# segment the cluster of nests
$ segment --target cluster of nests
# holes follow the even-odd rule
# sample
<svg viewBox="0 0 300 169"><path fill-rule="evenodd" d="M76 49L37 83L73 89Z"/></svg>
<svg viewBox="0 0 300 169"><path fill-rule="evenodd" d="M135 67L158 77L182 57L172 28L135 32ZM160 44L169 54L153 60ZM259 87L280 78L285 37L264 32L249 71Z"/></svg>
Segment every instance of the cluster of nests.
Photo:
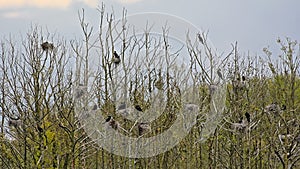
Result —
<svg viewBox="0 0 300 169"><path fill-rule="evenodd" d="M130 107L126 107L128 106L124 103L121 103L118 107L116 113L126 118L127 116L128 118L133 111L143 112L143 109L138 105L137 105ZM137 122L132 126L137 126L138 132L138 136L141 136L151 133L151 127L150 123L146 122ZM115 130L120 130L127 132L125 133L129 133L129 132L122 128L120 124L111 116L107 116L107 117L104 123L105 123L109 126ZM194 104L186 104L185 107L186 112L194 111L198 109L198 106Z"/></svg>
<svg viewBox="0 0 300 169"><path fill-rule="evenodd" d="M251 118L251 115L247 112L240 118L239 122L235 123L231 123L231 127L232 131L237 132L243 132L248 131L254 128L259 122L260 121L253 122ZM281 112L282 114L286 109L287 108L286 105L279 105L279 104L275 102L268 105L263 109L263 112L269 114L267 115L281 116ZM280 142L283 143L285 139L293 140L299 143L300 143L300 133L298 132L299 133L289 134L279 134L278 137ZM293 119L286 123L293 123L293 126L298 127L300 127L297 123L295 119Z"/></svg>
<svg viewBox="0 0 300 169"><path fill-rule="evenodd" d="M151 132L151 127L149 123L145 122L139 122L137 125L138 131L138 135L141 136L145 135L146 134ZM115 120L112 116L107 116L105 123L107 124L115 130L119 130L120 129L128 133L128 131L127 131L121 127L120 123ZM124 103L122 103L118 108L118 112L123 114L130 113L128 112L132 110L128 110L131 108L127 108L126 104ZM135 105L134 107L137 111L141 112L143 111L141 107L139 105Z"/></svg>
<svg viewBox="0 0 300 169"><path fill-rule="evenodd" d="M140 124L139 122L137 126L138 130L138 135L141 136L145 135L146 134L151 132L151 127L149 123L145 123L141 122ZM119 130L120 129L128 133L126 130L121 127L119 123L115 120L114 119L112 116L108 116L105 121L105 123L106 123L115 130Z"/></svg>
<svg viewBox="0 0 300 169"><path fill-rule="evenodd" d="M272 103L266 106L263 111L265 112L263 113L266 113L276 115L280 115L280 113L284 111L285 109L286 111L286 106L284 105L281 106L275 102L276 103ZM246 119L245 121L244 117L241 117L238 123L234 123L232 124L232 128L236 130L243 130L248 126L249 126L251 121L251 117L249 113L247 112L243 115L247 118Z"/></svg>
<svg viewBox="0 0 300 169"><path fill-rule="evenodd" d="M237 123L231 123L231 127L234 132L242 132L249 131L255 127L259 122L259 121L254 122L252 121L250 113L246 112L240 119ZM269 114L278 115L285 110L286 110L286 106L284 105L281 106L276 103L271 103L273 104L268 105L264 108L264 112ZM145 135L151 132L151 127L149 123L145 122L138 122L137 125L138 131L138 135L141 136ZM104 123L105 123L113 129L116 130L120 130L120 129L128 133L126 130L121 127L120 123L115 120L112 116L107 116ZM292 134L287 133L289 134L279 134L278 136L281 143L284 143L284 140L288 139L290 140L291 139L299 143L300 143L300 133ZM22 123L21 119L17 118L10 118L9 122L8 120L8 125L17 128L21 127ZM131 112L129 112L131 108L128 108L125 103L123 103L117 108L118 113L125 114ZM138 105L137 104L134 108L134 109L140 112L143 112L142 108ZM97 106L93 106L93 110L97 110ZM294 118L295 125L299 125Z"/></svg>

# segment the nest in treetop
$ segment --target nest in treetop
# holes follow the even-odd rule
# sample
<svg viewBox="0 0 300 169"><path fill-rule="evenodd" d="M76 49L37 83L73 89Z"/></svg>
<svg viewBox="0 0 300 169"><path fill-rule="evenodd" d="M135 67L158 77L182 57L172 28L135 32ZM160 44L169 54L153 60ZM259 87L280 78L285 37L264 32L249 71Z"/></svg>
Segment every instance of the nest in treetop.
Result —
<svg viewBox="0 0 300 169"><path fill-rule="evenodd" d="M151 126L147 123L140 123L138 126L138 132L139 136L141 136L150 132L151 132Z"/></svg>
<svg viewBox="0 0 300 169"><path fill-rule="evenodd" d="M44 51L53 50L54 48L54 47L53 43L50 43L46 41L47 42L42 43L41 46L43 50Z"/></svg>

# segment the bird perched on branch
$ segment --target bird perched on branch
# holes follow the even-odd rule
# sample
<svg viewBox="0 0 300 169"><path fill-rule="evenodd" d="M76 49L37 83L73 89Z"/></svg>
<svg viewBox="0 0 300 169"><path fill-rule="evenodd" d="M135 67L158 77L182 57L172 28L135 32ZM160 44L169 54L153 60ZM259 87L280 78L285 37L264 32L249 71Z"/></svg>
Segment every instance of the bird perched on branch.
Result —
<svg viewBox="0 0 300 169"><path fill-rule="evenodd" d="M245 114L246 120L244 120L244 117L241 117L238 123L233 123L232 125L232 129L236 131L243 131L247 130L247 129L249 126L251 119L250 120L250 115L247 111Z"/></svg>
<svg viewBox="0 0 300 169"><path fill-rule="evenodd" d="M123 131L128 134L129 133L126 129L122 128L123 127L119 124L121 123L119 123L115 120L114 120L112 116L108 116L106 120L105 121L106 124L108 124L108 126L112 127L114 130Z"/></svg>
<svg viewBox="0 0 300 169"><path fill-rule="evenodd" d="M117 66L121 61L120 56L118 55L116 51L114 51L112 60L114 64L115 63Z"/></svg>
<svg viewBox="0 0 300 169"><path fill-rule="evenodd" d="M242 76L242 81L245 81L246 79L246 77L244 76Z"/></svg>
<svg viewBox="0 0 300 169"><path fill-rule="evenodd" d="M220 67L217 71L217 75L218 75L220 79L224 80L223 77Z"/></svg>
<svg viewBox="0 0 300 169"><path fill-rule="evenodd" d="M54 48L54 47L53 43L50 43L46 41L47 42L42 43L41 46L43 50L44 51L53 50Z"/></svg>
<svg viewBox="0 0 300 169"><path fill-rule="evenodd" d="M108 116L106 120L105 121L106 123L114 129L117 130L119 127L119 123L114 120L112 116Z"/></svg>
<svg viewBox="0 0 300 169"><path fill-rule="evenodd" d="M248 123L250 123L250 119L251 121L250 116L250 115L247 111L245 114L245 118L246 117Z"/></svg>
<svg viewBox="0 0 300 169"><path fill-rule="evenodd" d="M198 38L201 43L204 44L204 42L203 38L202 38L200 33L198 33Z"/></svg>
<svg viewBox="0 0 300 169"><path fill-rule="evenodd" d="M135 105L135 109L142 112L143 111L141 107L139 106L141 105Z"/></svg>
<svg viewBox="0 0 300 169"><path fill-rule="evenodd" d="M241 76L241 78L238 74L237 76L239 76L234 79L232 79L232 83L234 92L236 93L238 91L244 90L248 90L249 86L249 82L248 84L246 77L245 76Z"/></svg>

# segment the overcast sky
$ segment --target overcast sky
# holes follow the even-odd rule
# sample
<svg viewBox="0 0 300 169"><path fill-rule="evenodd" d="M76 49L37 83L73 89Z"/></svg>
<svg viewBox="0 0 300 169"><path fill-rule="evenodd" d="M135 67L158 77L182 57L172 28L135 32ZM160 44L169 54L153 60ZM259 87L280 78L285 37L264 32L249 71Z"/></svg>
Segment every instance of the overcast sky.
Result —
<svg viewBox="0 0 300 169"><path fill-rule="evenodd" d="M121 17L121 11L124 6L127 10L129 15L145 12L161 12L177 16L185 19L204 31L209 30L209 38L214 45L220 52L225 51L229 51L231 43L238 42L241 51L246 53L249 51L254 54L261 53L263 47L277 48L276 39L279 37L283 38L290 37L295 40L300 40L300 0L105 0L104 2L108 12L113 8L117 17ZM36 24L46 27L51 31L55 31L59 34L68 38L79 37L81 36L77 12L82 8L86 9L87 19L93 24L97 24L99 14L96 8L101 1L93 0L0 0L0 38L7 37L11 34L17 37L30 29L31 24Z"/></svg>

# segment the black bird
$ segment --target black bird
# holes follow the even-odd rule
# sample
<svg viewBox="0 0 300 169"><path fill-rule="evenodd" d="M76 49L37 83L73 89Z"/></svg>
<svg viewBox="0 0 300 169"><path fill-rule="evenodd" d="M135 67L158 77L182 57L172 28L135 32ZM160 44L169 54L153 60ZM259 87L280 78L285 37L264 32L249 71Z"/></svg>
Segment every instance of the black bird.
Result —
<svg viewBox="0 0 300 169"><path fill-rule="evenodd" d="M250 115L247 111L245 114L245 115L248 122L249 124L250 122Z"/></svg>
<svg viewBox="0 0 300 169"><path fill-rule="evenodd" d="M118 55L116 51L114 51L113 56L113 61L116 65L120 63L121 60L119 55Z"/></svg>
<svg viewBox="0 0 300 169"><path fill-rule="evenodd" d="M104 121L107 123L109 123L107 124L113 128L113 129L117 130L119 127L119 126L118 122L115 121L112 116L108 116L106 120Z"/></svg>
<svg viewBox="0 0 300 169"><path fill-rule="evenodd" d="M241 117L238 123L241 123L239 124L243 123L243 117Z"/></svg>
<svg viewBox="0 0 300 169"><path fill-rule="evenodd" d="M37 124L37 128L40 133L44 132L43 131L43 129L39 126Z"/></svg>
<svg viewBox="0 0 300 169"><path fill-rule="evenodd" d="M135 109L142 112L142 108L138 105L135 105Z"/></svg>
<svg viewBox="0 0 300 169"><path fill-rule="evenodd" d="M242 76L242 81L245 81L246 80L245 76Z"/></svg>
<svg viewBox="0 0 300 169"><path fill-rule="evenodd" d="M281 110L284 110L282 111L286 110L286 105L283 104L281 108Z"/></svg>
<svg viewBox="0 0 300 169"><path fill-rule="evenodd" d="M112 116L108 116L106 120L105 121L105 122L109 122L112 118Z"/></svg>
<svg viewBox="0 0 300 169"><path fill-rule="evenodd" d="M219 78L223 80L223 76L221 72L221 69L218 69L217 72L217 76L218 74Z"/></svg>
<svg viewBox="0 0 300 169"><path fill-rule="evenodd" d="M198 35L199 41L203 44L204 44L203 37L202 39L200 32Z"/></svg>

